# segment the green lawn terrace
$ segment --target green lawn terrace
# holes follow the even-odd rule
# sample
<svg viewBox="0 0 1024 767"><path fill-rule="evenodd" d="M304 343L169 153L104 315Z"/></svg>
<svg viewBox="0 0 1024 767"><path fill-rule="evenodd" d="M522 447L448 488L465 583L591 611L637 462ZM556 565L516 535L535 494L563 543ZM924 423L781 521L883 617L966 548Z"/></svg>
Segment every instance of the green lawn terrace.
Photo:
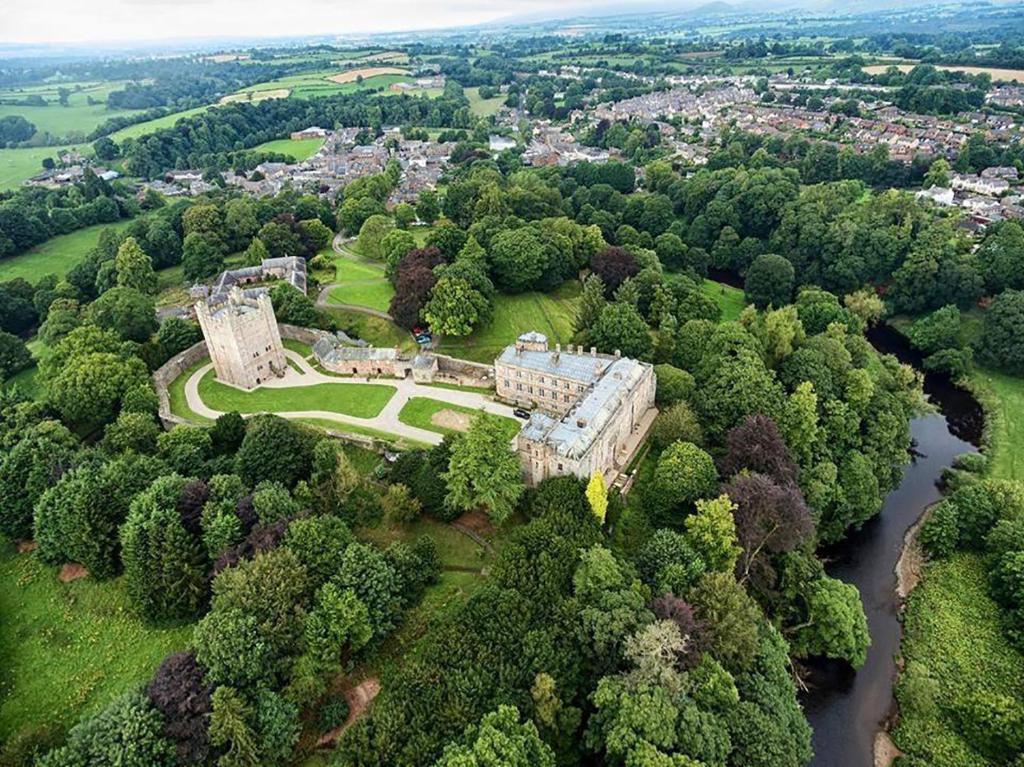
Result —
<svg viewBox="0 0 1024 767"><path fill-rule="evenodd" d="M465 337L442 337L438 347L440 353L477 362L491 363L507 345L524 332L537 331L546 335L552 344L560 343L567 344L572 340L574 322L581 293L581 285L575 281L569 281L550 293L530 292L511 295L499 294L494 297L492 321Z"/></svg>

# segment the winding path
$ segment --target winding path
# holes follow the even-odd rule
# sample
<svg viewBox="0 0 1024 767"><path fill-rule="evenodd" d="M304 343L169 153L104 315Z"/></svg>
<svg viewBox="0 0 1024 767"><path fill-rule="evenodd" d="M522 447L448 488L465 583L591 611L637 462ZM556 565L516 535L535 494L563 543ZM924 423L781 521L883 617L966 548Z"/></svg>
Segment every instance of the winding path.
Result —
<svg viewBox="0 0 1024 767"><path fill-rule="evenodd" d="M334 308L366 314L393 322L393 317L387 312L356 304L329 302L329 294L332 289L345 285L355 284L371 281L365 280L350 280L344 283L340 282L332 282L322 286L314 304L319 308L324 309ZM374 261L356 253L346 247L346 243L352 239L337 233L332 241L332 247L335 253L339 255L357 262L380 266L379 262Z"/></svg>
<svg viewBox="0 0 1024 767"><path fill-rule="evenodd" d="M399 379L329 376L313 368L299 353L285 349L286 356L301 369L301 374L290 366L283 377L267 381L260 387L270 389L300 387L323 383L341 385L356 383L369 383L394 387L395 393L378 415L372 418L363 418L330 411L275 411L277 415L291 419L312 418L365 427L429 444L439 444L443 438L442 434L403 423L399 418L400 411L412 397L423 397L472 409L482 409L489 413L515 419L512 407L496 402L483 394L434 387L416 383L409 379ZM194 372L186 382L184 391L188 407L198 415L214 419L224 413L207 406L200 396L198 388L200 381L213 366L209 362Z"/></svg>

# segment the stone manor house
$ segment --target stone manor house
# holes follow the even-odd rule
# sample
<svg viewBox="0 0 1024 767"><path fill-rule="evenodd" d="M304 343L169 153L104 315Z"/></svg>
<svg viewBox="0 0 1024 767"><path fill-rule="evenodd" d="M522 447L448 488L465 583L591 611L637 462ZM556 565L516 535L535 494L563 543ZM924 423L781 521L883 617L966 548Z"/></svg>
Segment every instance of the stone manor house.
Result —
<svg viewBox="0 0 1024 767"><path fill-rule="evenodd" d="M534 484L553 476L570 475L586 479L598 470L612 481L629 462L646 436L657 412L654 405L656 381L652 365L617 355L597 354L596 350L549 348L547 336L534 332L521 335L514 345L507 347L495 362L496 391L498 398L535 409L515 440L527 483Z"/></svg>

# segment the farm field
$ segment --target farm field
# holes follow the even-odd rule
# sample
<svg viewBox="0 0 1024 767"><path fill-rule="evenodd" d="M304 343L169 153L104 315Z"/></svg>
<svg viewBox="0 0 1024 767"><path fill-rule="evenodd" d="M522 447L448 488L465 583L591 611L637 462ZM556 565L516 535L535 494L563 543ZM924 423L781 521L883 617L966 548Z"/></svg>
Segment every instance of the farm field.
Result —
<svg viewBox="0 0 1024 767"><path fill-rule="evenodd" d="M5 618L0 623L0 665L5 670L0 680L0 740L5 740L24 727L47 725L62 727L72 724L78 717L95 711L126 690L147 679L167 654L185 648L191 638L191 626L150 628L132 614L122 578L100 582L87 578L64 584L58 581L56 569L43 565L34 554L16 554L10 544L4 541L0 553L0 610Z"/></svg>
<svg viewBox="0 0 1024 767"><path fill-rule="evenodd" d="M412 397L402 408L398 416L400 421L408 425L443 434L455 434L465 431L471 418L478 412L472 408L464 407L426 397ZM504 426L508 426L508 437L510 441L520 429L520 424L513 419L500 417ZM444 425L447 420L452 425Z"/></svg>
<svg viewBox="0 0 1024 767"><path fill-rule="evenodd" d="M91 105L84 103L84 98L81 104L73 103L66 107L55 104L47 106L23 106L0 104L0 118L12 115L20 115L36 126L37 134L48 133L58 140L84 140L86 134L110 118L131 114L133 110L111 110L103 103Z"/></svg>
<svg viewBox="0 0 1024 767"><path fill-rule="evenodd" d="M253 147L252 151L257 151L279 153L293 156L298 163L307 159L318 151L324 143L323 139L301 139L300 140L282 139L267 142Z"/></svg>
<svg viewBox="0 0 1024 767"><path fill-rule="evenodd" d="M445 337L441 339L438 351L453 356L480 362L492 362L500 351L522 333L533 330L544 333L552 344L569 342L573 334L573 323L580 292L579 282L568 282L550 294L535 292L512 295L497 294L494 300L494 316L489 324L466 337Z"/></svg>
<svg viewBox="0 0 1024 767"><path fill-rule="evenodd" d="M203 402L213 409L224 412L236 411L242 413L311 411L317 410L335 412L356 417L371 418L377 416L395 393L394 387L377 384L349 383L339 384L327 383L285 388L261 388L251 391L243 391L218 382L215 377L215 372L211 369L199 383L198 391Z"/></svg>
<svg viewBox="0 0 1024 767"><path fill-rule="evenodd" d="M132 125L110 134L110 138L119 143L126 138L136 138L163 128L171 127L180 119L203 113L211 107L202 106L191 109L172 113L162 117Z"/></svg>
<svg viewBox="0 0 1024 767"><path fill-rule="evenodd" d="M360 77L364 81L371 78L384 75L396 75L405 76L410 74L408 70L396 67L383 66L381 67L366 67L348 70L340 73L329 76L327 79L334 83L343 84L359 81Z"/></svg>
<svg viewBox="0 0 1024 767"><path fill-rule="evenodd" d="M13 257L0 260L0 282L20 277L33 283L43 276L52 273L63 277L95 246L102 231L108 227L119 229L129 226L130 218L109 224L101 224L79 230L52 238L27 252Z"/></svg>
<svg viewBox="0 0 1024 767"><path fill-rule="evenodd" d="M69 150L81 148L74 146L51 146L49 147L37 147L0 149L0 191L17 188L27 179L39 173L43 170L41 163L44 158L50 157L56 159L59 150Z"/></svg>
<svg viewBox="0 0 1024 767"><path fill-rule="evenodd" d="M0 118L12 115L20 115L36 126L38 134L48 133L56 140L83 140L85 135L109 118L131 114L134 110L124 109L111 110L107 108L106 99L111 91L118 90L125 84L121 81L93 82L56 83L20 88L0 89ZM36 96L41 97L47 102L45 106L26 106L10 103L4 103ZM67 88L70 92L67 106L59 105L58 87Z"/></svg>
<svg viewBox="0 0 1024 767"><path fill-rule="evenodd" d="M1015 81L1019 83L1024 83L1024 69L1006 69L989 67L934 65L935 69L956 72L961 72L972 75L983 74L989 74L994 81ZM902 72L909 72L918 64L912 63L903 63L899 64L891 63L866 66L862 68L865 73L872 74L884 73L887 69L894 66Z"/></svg>
<svg viewBox="0 0 1024 767"><path fill-rule="evenodd" d="M267 98L312 98L372 89L385 89L393 83L410 79L407 70L390 67L368 67L339 73L336 69L328 69L294 75L252 85L236 93L221 99L222 104L237 101L258 101ZM357 77L361 73L365 79L357 83Z"/></svg>
<svg viewBox="0 0 1024 767"><path fill-rule="evenodd" d="M265 100L286 98L290 95L290 91L285 88L274 88L276 89L256 90L249 90L225 96L220 99L218 103L222 105L239 102L255 104Z"/></svg>

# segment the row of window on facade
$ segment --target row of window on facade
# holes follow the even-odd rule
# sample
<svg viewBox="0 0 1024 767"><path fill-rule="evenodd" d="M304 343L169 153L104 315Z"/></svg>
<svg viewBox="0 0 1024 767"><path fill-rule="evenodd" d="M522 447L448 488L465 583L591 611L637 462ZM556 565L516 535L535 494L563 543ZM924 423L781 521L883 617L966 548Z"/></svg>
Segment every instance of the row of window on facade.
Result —
<svg viewBox="0 0 1024 767"><path fill-rule="evenodd" d="M553 376L549 382L545 381L545 376L538 376L538 383L542 384L549 383L552 387L557 387L559 382ZM565 390L570 390L570 382L563 380L562 385ZM516 378L523 378L523 370L516 370ZM586 387L580 384L577 384L577 390L582 393ZM506 377L505 382L506 387L510 386L510 381ZM517 385L518 390L522 390L522 385Z"/></svg>

